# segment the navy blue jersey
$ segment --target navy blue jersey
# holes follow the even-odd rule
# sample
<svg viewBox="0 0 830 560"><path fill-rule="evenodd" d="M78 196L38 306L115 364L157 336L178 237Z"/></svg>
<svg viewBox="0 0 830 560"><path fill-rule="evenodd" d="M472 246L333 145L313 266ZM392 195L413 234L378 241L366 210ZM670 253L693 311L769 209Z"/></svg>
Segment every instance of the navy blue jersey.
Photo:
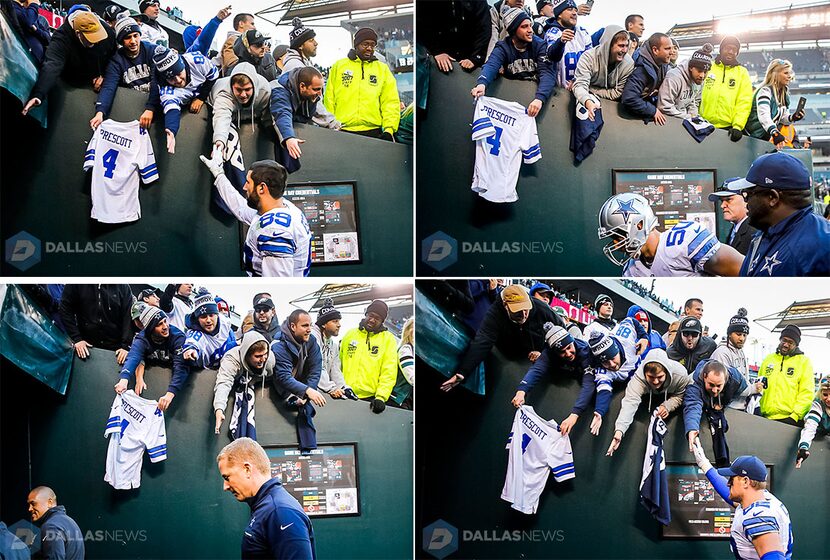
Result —
<svg viewBox="0 0 830 560"><path fill-rule="evenodd" d="M753 239L740 272L740 276L830 276L830 222L813 212L809 206L796 212L764 232L758 232Z"/></svg>

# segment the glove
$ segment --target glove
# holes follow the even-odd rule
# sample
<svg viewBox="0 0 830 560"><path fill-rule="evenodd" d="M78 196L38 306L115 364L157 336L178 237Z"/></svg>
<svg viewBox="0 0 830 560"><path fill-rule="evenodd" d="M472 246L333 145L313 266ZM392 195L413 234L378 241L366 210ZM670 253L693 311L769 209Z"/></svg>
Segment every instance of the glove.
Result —
<svg viewBox="0 0 830 560"><path fill-rule="evenodd" d="M744 132L740 129L734 127L732 128L731 128L729 132L730 140L734 142L738 142L742 137Z"/></svg>
<svg viewBox="0 0 830 560"><path fill-rule="evenodd" d="M388 131L384 131L381 136L381 139L394 142L394 138L393 134Z"/></svg>
<svg viewBox="0 0 830 560"><path fill-rule="evenodd" d="M200 159L216 179L219 176L224 174L223 165L221 159L209 159L202 155L199 155Z"/></svg>
<svg viewBox="0 0 830 560"><path fill-rule="evenodd" d="M384 411L386 407L386 403L383 400L375 398L370 404L370 408L374 413L379 414Z"/></svg>
<svg viewBox="0 0 830 560"><path fill-rule="evenodd" d="M359 400L358 398L352 389L348 387L344 389L344 394L348 399L355 400L355 401Z"/></svg>
<svg viewBox="0 0 830 560"><path fill-rule="evenodd" d="M790 117L791 122L797 122L801 120L805 117L805 113L802 109L801 111L797 111L795 114Z"/></svg>
<svg viewBox="0 0 830 560"><path fill-rule="evenodd" d="M809 450L801 448L799 448L797 452L797 460L801 460L802 462L807 459L810 455L810 454Z"/></svg>
<svg viewBox="0 0 830 560"><path fill-rule="evenodd" d="M786 138L782 135L778 129L775 129L772 134L771 136L773 143L777 145L778 144L786 141Z"/></svg>
<svg viewBox="0 0 830 560"><path fill-rule="evenodd" d="M699 440L696 440L693 445L693 451L695 458L696 462L703 472L706 473L709 469L713 468L711 463L706 457Z"/></svg>

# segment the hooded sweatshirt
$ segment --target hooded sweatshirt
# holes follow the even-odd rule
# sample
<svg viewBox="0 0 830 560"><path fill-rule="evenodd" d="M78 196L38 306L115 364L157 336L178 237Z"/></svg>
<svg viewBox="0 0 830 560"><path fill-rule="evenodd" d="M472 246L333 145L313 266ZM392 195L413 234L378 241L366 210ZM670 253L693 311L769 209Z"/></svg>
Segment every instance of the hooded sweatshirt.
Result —
<svg viewBox="0 0 830 560"><path fill-rule="evenodd" d="M575 70L572 92L579 103L584 104L592 96L603 99L618 100L622 94L626 82L634 69L634 62L630 55L626 54L621 62L610 65L610 50L613 38L618 32L623 31L622 27L615 25L609 25L605 29L600 39L600 44L584 52L580 57Z"/></svg>
<svg viewBox="0 0 830 560"><path fill-rule="evenodd" d="M727 66L717 57L704 83L700 107L700 115L717 128L735 128L741 131L745 126L752 107L753 95L752 81L746 68L739 63L733 66Z"/></svg>
<svg viewBox="0 0 830 560"><path fill-rule="evenodd" d="M383 326L373 332L366 329L364 321L361 321L360 325L345 334L340 345L340 357L344 379L352 388L358 398L372 398L387 401L396 383L398 368L398 344L394 335Z"/></svg>
<svg viewBox="0 0 830 560"><path fill-rule="evenodd" d="M654 117L657 107L657 94L669 68L667 64L662 64L655 61L650 50L648 41L633 54L634 68L625 85L620 99L623 107L635 116L650 120Z"/></svg>
<svg viewBox="0 0 830 560"><path fill-rule="evenodd" d="M797 347L788 355L783 355L778 352L771 354L764 359L759 370L759 376L766 377L769 385L763 392L760 402L760 412L764 417L775 420L790 418L796 421L800 421L810 409L814 396L814 371L810 359Z"/></svg>
<svg viewBox="0 0 830 560"><path fill-rule="evenodd" d="M319 345L312 335L306 342L298 342L291 331L287 318L282 323L280 331L270 347L275 357L274 375L274 385L277 391L281 396L286 397L291 394L304 398L309 387L317 390L322 368L322 357Z"/></svg>
<svg viewBox="0 0 830 560"><path fill-rule="evenodd" d="M648 320L648 328L645 329L646 333L645 337L649 344L646 353L653 349L658 348L666 350L666 345L661 336L657 332L652 329L651 317L644 309L637 305L631 305L628 310L627 315L633 322L637 322L635 316L637 313L642 312L646 313Z"/></svg>
<svg viewBox="0 0 830 560"><path fill-rule="evenodd" d="M662 404L670 413L677 409L681 406L686 388L691 380L684 367L676 361L670 360L664 350L658 348L649 351L646 357L641 363L627 385L620 412L616 420L615 429L621 431L624 436L631 424L645 394L649 395L648 412L652 411L652 397L657 396L655 406ZM645 378L644 367L647 363L660 363L666 371L666 378L663 384L659 389L655 389Z"/></svg>
<svg viewBox="0 0 830 560"><path fill-rule="evenodd" d="M704 336L699 337L698 343L693 349L689 350L684 346L681 334L678 332L672 344L668 347L667 352L669 358L679 362L684 365L688 373L693 372L701 361L709 359L714 351L716 347L715 341L708 337ZM729 402L728 400L723 402Z"/></svg>
<svg viewBox="0 0 830 560"><path fill-rule="evenodd" d="M174 326L170 325L168 337L158 340L151 334L159 321L155 320L150 322L145 328L135 336L128 354L120 373L120 379L129 379L135 375L136 369L141 362L157 362L168 368L172 366L172 375L167 391L176 395L182 387L190 372L182 357L183 347L185 343L185 334Z"/></svg>
<svg viewBox="0 0 830 560"><path fill-rule="evenodd" d="M255 384L259 381L263 392L266 379L273 375L275 363L275 358L269 347L268 356L263 368L259 370L252 369L246 358L252 345L259 341L268 341L259 333L251 329L243 335L239 345L225 353L221 360L215 383L213 404L214 410L225 410L234 382L240 375L248 378L247 382Z"/></svg>
<svg viewBox="0 0 830 560"><path fill-rule="evenodd" d="M281 75L276 82L272 82L273 87L270 99L270 108L278 134L281 143L288 139L296 137L292 122L312 123L322 127L339 130L342 125L324 106L321 99L313 100L303 99L299 92L299 70L292 70Z"/></svg>
<svg viewBox="0 0 830 560"><path fill-rule="evenodd" d="M256 119L268 119L270 110L271 86L268 80L256 72L255 68L249 62L241 62L234 67L230 76L219 79L215 82L207 101L213 108L213 142L221 141L226 144L230 130L230 124L234 119L237 123L237 129L241 131L241 122L250 119L252 127ZM241 105L233 94L231 80L235 75L245 75L250 79L253 85L253 93L247 105Z"/></svg>
<svg viewBox="0 0 830 560"><path fill-rule="evenodd" d="M676 67L668 71L659 89L658 98L658 107L663 114L684 119L698 117L698 108L700 104L702 92L702 85L695 84L692 80L689 71L689 60L685 60Z"/></svg>
<svg viewBox="0 0 830 560"><path fill-rule="evenodd" d="M727 366L727 379L723 389L716 398L707 393L702 375L703 368L709 360L702 360L694 371L691 382L687 387L683 399L684 409L683 413L685 432L699 431L701 417L704 407L713 408L715 404L719 404L722 410L738 395L747 389L747 384L739 372L734 368Z"/></svg>
<svg viewBox="0 0 830 560"><path fill-rule="evenodd" d="M519 51L514 44L513 39L509 36L498 42L485 63L477 83L485 86L493 82L498 76L501 70L506 78L533 81L537 81L538 85L535 98L544 103L552 94L556 81L553 65L548 61L546 43L534 34L531 41L523 51Z"/></svg>
<svg viewBox="0 0 830 560"><path fill-rule="evenodd" d="M340 343L333 338L326 338L323 333L321 327L315 323L312 327L312 335L316 340L321 349L322 359L322 367L321 376L318 386L321 391L330 392L336 389L345 389L347 386L344 379L342 371L339 352Z"/></svg>
<svg viewBox="0 0 830 560"><path fill-rule="evenodd" d="M286 53L283 59L282 75L293 70L307 66L313 66L311 59L304 57L298 50L289 48Z"/></svg>

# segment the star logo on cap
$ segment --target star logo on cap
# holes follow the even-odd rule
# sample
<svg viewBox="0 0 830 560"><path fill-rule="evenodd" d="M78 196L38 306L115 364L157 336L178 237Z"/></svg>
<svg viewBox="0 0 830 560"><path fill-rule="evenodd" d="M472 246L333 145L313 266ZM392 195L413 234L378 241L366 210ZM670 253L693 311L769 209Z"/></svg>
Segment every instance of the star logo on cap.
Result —
<svg viewBox="0 0 830 560"><path fill-rule="evenodd" d="M772 256L764 257L765 261L759 272L759 273L763 273L766 269L768 271L770 276L772 276L774 267L782 263L782 261L777 260L778 250Z"/></svg>
<svg viewBox="0 0 830 560"><path fill-rule="evenodd" d="M630 215L638 213L633 207L634 201L633 199L628 201L618 200L617 199L618 207L612 214L619 214L623 216L624 223L628 224Z"/></svg>

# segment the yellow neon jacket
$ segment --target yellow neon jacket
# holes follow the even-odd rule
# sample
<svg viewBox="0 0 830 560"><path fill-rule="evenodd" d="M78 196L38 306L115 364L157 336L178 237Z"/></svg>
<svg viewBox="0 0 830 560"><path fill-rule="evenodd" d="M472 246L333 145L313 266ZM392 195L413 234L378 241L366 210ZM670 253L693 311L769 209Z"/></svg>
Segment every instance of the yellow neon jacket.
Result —
<svg viewBox="0 0 830 560"><path fill-rule="evenodd" d="M766 357L759 370L759 377L767 377L768 386L763 392L760 402L761 413L764 417L775 420L789 417L796 421L800 421L809 410L813 400L815 391L814 382L814 372L811 362L808 357L799 350L796 355L784 356L776 352Z"/></svg>
<svg viewBox="0 0 830 560"><path fill-rule="evenodd" d="M324 106L342 123L343 130L362 131L379 128L385 131L396 132L400 121L400 101L396 81L390 69L385 63L375 60L364 62L355 55L351 50L349 56L336 62L330 69L323 99Z"/></svg>
<svg viewBox="0 0 830 560"><path fill-rule="evenodd" d="M744 129L752 107L753 97L753 89L751 80L747 69L741 65L727 67L723 63L715 62L712 67L704 82L699 114L717 128L731 128Z"/></svg>
<svg viewBox="0 0 830 560"><path fill-rule="evenodd" d="M340 344L341 367L347 385L351 387L358 398L372 397L387 401L397 381L398 363L397 340L391 332L385 330L378 333L371 333L359 327L347 331Z"/></svg>

